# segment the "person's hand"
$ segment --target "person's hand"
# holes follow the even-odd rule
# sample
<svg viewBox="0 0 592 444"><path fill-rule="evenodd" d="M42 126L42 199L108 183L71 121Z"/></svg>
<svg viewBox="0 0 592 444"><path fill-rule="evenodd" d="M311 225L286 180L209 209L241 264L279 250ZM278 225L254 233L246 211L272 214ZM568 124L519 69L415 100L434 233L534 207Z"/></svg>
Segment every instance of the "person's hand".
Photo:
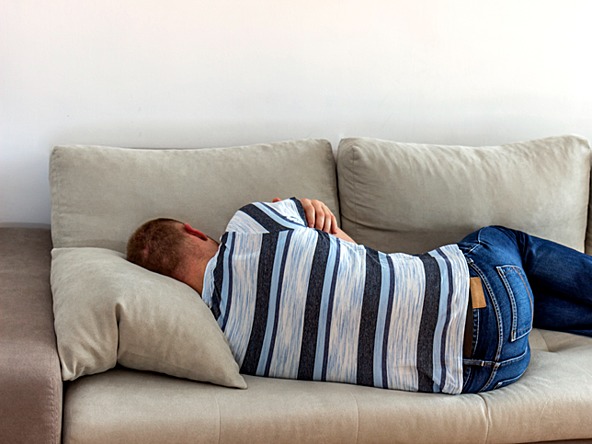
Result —
<svg viewBox="0 0 592 444"><path fill-rule="evenodd" d="M356 242L338 226L336 217L328 207L328 206L321 201L313 199L303 198L304 199L299 199L303 207L305 213L307 225L311 228L316 228L330 234L334 235L343 240L353 243ZM277 197L271 202L278 202L282 200Z"/></svg>
<svg viewBox="0 0 592 444"><path fill-rule="evenodd" d="M337 221L335 216L328 207L328 206L321 201L314 199L302 198L300 201L303 207L308 225L311 228L315 228L330 234L336 234L338 228Z"/></svg>
<svg viewBox="0 0 592 444"><path fill-rule="evenodd" d="M303 198L299 199L303 207L305 213L307 225L311 228L315 228L330 234L336 234L338 226L336 218L327 205L321 201L314 199ZM272 200L273 203L281 201L281 199L277 197Z"/></svg>

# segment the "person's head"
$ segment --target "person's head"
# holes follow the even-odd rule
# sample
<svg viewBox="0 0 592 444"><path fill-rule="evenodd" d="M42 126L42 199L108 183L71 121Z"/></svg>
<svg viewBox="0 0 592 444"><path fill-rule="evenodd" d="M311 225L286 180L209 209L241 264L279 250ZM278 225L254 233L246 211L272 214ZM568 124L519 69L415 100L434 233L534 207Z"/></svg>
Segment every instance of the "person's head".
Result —
<svg viewBox="0 0 592 444"><path fill-rule="evenodd" d="M127 244L127 259L131 262L154 272L180 280L195 288L195 281L196 273L215 253L217 249L217 243L195 228L174 219L160 218L148 221L139 227L130 237Z"/></svg>

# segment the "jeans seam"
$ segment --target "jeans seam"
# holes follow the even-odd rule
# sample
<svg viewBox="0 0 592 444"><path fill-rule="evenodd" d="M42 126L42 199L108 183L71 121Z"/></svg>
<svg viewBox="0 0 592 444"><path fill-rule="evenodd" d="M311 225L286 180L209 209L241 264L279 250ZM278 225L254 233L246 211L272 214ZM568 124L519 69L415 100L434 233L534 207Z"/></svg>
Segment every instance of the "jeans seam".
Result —
<svg viewBox="0 0 592 444"><path fill-rule="evenodd" d="M469 264L478 275L481 279L482 283L486 288L490 298L490 300L494 307L494 312L496 317L497 331L498 335L497 342L497 346L494 361L499 360L503 349L503 339L504 333L503 322L500 310L492 288L481 269L472 261ZM476 341L475 346L476 348Z"/></svg>
<svg viewBox="0 0 592 444"><path fill-rule="evenodd" d="M466 254L470 254L477 248L481 246L481 244L480 243L476 243L466 252L464 253Z"/></svg>
<svg viewBox="0 0 592 444"><path fill-rule="evenodd" d="M477 343L479 339L479 333L480 319L478 311L478 309L472 309L473 315L473 334L471 350L471 356L475 355Z"/></svg>
<svg viewBox="0 0 592 444"><path fill-rule="evenodd" d="M470 356L474 356L479 338L479 325L480 327L479 310L477 309L471 308L472 312L472 320L473 324L472 329L472 335L471 340L472 340ZM474 263L471 258L466 258L467 263L469 267L473 267Z"/></svg>
<svg viewBox="0 0 592 444"><path fill-rule="evenodd" d="M499 364L497 364L493 366L493 367L488 380L481 390L479 391L486 391L490 390L491 385L494 383L499 368Z"/></svg>
<svg viewBox="0 0 592 444"><path fill-rule="evenodd" d="M464 380L462 391L464 394L465 392L465 390L468 385L472 375L472 370L470 367L466 367L466 376L464 375L463 374ZM463 367L464 365L464 360L463 362Z"/></svg>
<svg viewBox="0 0 592 444"><path fill-rule="evenodd" d="M470 393L478 393L491 390L499 387L501 383L505 383L508 381L514 381L520 379L524 373L526 369L518 376L505 379L501 381L495 382L495 380L500 370L505 367L521 361L530 354L528 349L527 349L518 356L501 361L491 361L467 359L463 359L463 364L467 369L467 376L464 384L463 385L463 393L468 393L466 389L471 381L471 377L473 376L473 367L485 368L489 369L489 374L485 383L478 389L475 392L471 391ZM491 386L495 383L495 386Z"/></svg>
<svg viewBox="0 0 592 444"><path fill-rule="evenodd" d="M493 361L474 359L464 359L463 362L465 365L481 367L495 367L499 369L500 367L504 367L508 365L513 364L523 359L528 353L528 349L527 349L519 355L514 357L499 361Z"/></svg>
<svg viewBox="0 0 592 444"><path fill-rule="evenodd" d="M504 366L509 364L513 364L522 360L528 355L529 349L527 348L524 353L516 357L500 362L497 369ZM507 385L508 381L514 382L518 380L523 376L527 369L526 367L519 375L514 377L505 379L497 382L493 389L499 388L502 384Z"/></svg>

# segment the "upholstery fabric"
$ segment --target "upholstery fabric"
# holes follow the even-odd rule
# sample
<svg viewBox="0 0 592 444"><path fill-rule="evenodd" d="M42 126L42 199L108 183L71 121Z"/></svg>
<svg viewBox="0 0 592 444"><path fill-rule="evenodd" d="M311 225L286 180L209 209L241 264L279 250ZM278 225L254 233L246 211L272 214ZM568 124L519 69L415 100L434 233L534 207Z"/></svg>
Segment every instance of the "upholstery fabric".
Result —
<svg viewBox="0 0 592 444"><path fill-rule="evenodd" d="M247 388L231 353L226 340L209 310L195 291L178 281L149 271L128 262L121 254L104 248L54 248L52 255L51 281L54 300L55 327L63 379L70 380L111 369L118 363L130 368L155 371L174 376L240 388Z"/></svg>
<svg viewBox="0 0 592 444"><path fill-rule="evenodd" d="M420 253L444 244L458 242L467 234L483 226L498 224L525 231L584 251L588 212L591 150L587 141L574 136L563 136L498 146L476 147L432 145L402 143L372 139L343 139L338 148L338 177L343 229L359 242L386 252L398 251Z"/></svg>
<svg viewBox="0 0 592 444"><path fill-rule="evenodd" d="M147 220L157 217L169 217L189 222L215 239L219 238L232 214L240 207L253 201L270 201L275 197L308 197L323 200L335 214L339 214L335 173L335 162L329 142L322 140L296 141L217 149L151 150L112 148L89 146L62 146L53 148L50 163L50 177L52 200L52 234L54 247L102 247L124 252L127 239L136 227Z"/></svg>
<svg viewBox="0 0 592 444"><path fill-rule="evenodd" d="M26 228L0 228L0 443L52 443L57 444L61 442L62 409L62 384L59 361L56 353L52 311L52 299L49 284L49 272L51 241L49 230Z"/></svg>
<svg viewBox="0 0 592 444"><path fill-rule="evenodd" d="M392 391L352 385L275 379L246 376L248 390L237 390L180 380L153 374L117 369L72 383L66 392L65 443L77 442L92 443L110 442L131 443L184 442L250 443L254 442L347 443L399 442L404 443L466 443L489 442L508 443L565 439L580 439L592 436L592 424L589 420L590 402L592 398L592 352L588 339L568 334L534 330L532 335L533 363L524 378L512 386L484 394L453 396ZM120 427L121 418L125 418L125 427Z"/></svg>

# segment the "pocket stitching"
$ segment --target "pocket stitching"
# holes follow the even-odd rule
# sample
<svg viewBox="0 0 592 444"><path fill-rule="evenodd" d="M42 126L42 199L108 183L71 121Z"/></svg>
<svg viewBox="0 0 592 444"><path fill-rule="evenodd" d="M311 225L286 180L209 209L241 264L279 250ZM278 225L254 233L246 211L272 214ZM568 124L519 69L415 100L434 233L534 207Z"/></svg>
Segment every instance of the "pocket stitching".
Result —
<svg viewBox="0 0 592 444"><path fill-rule="evenodd" d="M532 293L529 285L524 276L521 268L514 265L507 265L503 266L497 266L496 268L503 282L505 288L510 300L512 320L511 318L512 326L510 336L510 342L514 342L528 335L532 331L533 325L533 320L532 316L533 310L533 302ZM510 270L519 277L528 296L531 314L528 326L520 329L518 328L519 316L515 295L508 280L506 270Z"/></svg>

